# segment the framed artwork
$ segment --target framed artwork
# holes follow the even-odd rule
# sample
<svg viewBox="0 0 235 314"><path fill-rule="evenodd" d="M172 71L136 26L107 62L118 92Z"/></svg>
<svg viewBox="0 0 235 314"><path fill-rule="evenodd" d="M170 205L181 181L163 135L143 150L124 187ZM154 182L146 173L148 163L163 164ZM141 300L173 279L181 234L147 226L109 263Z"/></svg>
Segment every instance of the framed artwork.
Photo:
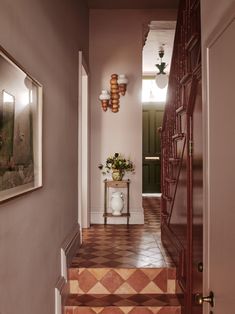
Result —
<svg viewBox="0 0 235 314"><path fill-rule="evenodd" d="M5 50L0 47L0 202L16 196L36 189L42 186L42 86L23 69Z"/></svg>

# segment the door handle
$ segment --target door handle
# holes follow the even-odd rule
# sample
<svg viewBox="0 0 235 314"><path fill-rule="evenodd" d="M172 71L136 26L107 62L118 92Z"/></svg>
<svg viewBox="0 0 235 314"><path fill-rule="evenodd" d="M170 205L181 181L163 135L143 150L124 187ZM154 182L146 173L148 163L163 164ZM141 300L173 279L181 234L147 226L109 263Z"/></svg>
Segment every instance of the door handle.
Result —
<svg viewBox="0 0 235 314"><path fill-rule="evenodd" d="M197 266L198 272L203 272L203 263L201 262L199 262Z"/></svg>
<svg viewBox="0 0 235 314"><path fill-rule="evenodd" d="M206 302L207 303L209 303L211 307L214 307L214 294L211 290L209 294L209 295L205 297L201 296L203 295L199 293L195 295L195 300L196 304L202 305L202 304Z"/></svg>
<svg viewBox="0 0 235 314"><path fill-rule="evenodd" d="M154 157L145 157L145 160L160 160L160 157L156 156L152 156Z"/></svg>

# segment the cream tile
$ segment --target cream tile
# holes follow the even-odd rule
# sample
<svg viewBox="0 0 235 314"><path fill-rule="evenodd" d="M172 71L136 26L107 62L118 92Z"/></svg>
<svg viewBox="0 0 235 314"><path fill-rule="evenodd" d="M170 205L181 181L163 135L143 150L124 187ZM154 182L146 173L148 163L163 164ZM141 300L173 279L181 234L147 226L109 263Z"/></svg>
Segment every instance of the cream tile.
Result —
<svg viewBox="0 0 235 314"><path fill-rule="evenodd" d="M136 291L126 282L122 284L115 292L115 294L136 294Z"/></svg>
<svg viewBox="0 0 235 314"><path fill-rule="evenodd" d="M69 288L69 293L74 294L78 293L79 290L78 285L78 281L76 280L69 280L68 284Z"/></svg>
<svg viewBox="0 0 235 314"><path fill-rule="evenodd" d="M127 269L123 268L121 269L115 269L116 272L125 280L127 280L136 270L135 268L131 269Z"/></svg>
<svg viewBox="0 0 235 314"><path fill-rule="evenodd" d="M172 279L168 279L167 284L167 292L170 293L176 293L176 280Z"/></svg>
<svg viewBox="0 0 235 314"><path fill-rule="evenodd" d="M91 268L90 267L89 272L92 273L97 280L101 280L104 276L105 275L110 271L110 268ZM116 272L116 269L115 270Z"/></svg>
<svg viewBox="0 0 235 314"><path fill-rule="evenodd" d="M93 286L88 292L88 294L110 294L110 292L99 282Z"/></svg>
<svg viewBox="0 0 235 314"><path fill-rule="evenodd" d="M155 294L160 293L165 293L153 282L151 282L139 293L144 294L148 294L157 293Z"/></svg>
<svg viewBox="0 0 235 314"><path fill-rule="evenodd" d="M147 275L150 280L152 280L163 270L160 268L144 268L140 269L146 274L144 275Z"/></svg>

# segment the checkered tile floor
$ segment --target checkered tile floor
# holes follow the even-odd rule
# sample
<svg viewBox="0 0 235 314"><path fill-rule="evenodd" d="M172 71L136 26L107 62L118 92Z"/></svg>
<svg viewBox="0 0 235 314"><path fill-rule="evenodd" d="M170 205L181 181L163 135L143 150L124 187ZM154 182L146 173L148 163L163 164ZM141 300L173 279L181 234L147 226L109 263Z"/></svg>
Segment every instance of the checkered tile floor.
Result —
<svg viewBox="0 0 235 314"><path fill-rule="evenodd" d="M83 235L83 244L75 258L73 260L72 267L89 268L105 268L109 267L124 268L150 268L173 267L174 265L170 257L162 245L160 235L160 202L159 198L147 197L143 197L143 204L145 216L145 225L132 225L128 226L124 225L94 225L89 229L84 230Z"/></svg>
<svg viewBox="0 0 235 314"><path fill-rule="evenodd" d="M75 258L73 259L72 266L68 272L68 294L65 298L65 305L63 309L63 314L181 314L181 300L176 294L177 289L176 280L176 271L172 261L163 247L161 242L160 231L160 200L157 198L150 198L146 197L142 200L145 214L145 223L143 226L139 225L95 225L83 232L83 244Z"/></svg>

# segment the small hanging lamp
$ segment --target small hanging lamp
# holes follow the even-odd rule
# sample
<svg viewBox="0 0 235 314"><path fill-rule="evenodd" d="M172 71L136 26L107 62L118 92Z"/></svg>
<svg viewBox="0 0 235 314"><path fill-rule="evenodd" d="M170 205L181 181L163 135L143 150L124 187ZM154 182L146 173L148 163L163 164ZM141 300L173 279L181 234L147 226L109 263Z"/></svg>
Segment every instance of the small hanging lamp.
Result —
<svg viewBox="0 0 235 314"><path fill-rule="evenodd" d="M156 74L155 81L157 85L160 89L164 89L167 86L168 82L168 76L165 70L167 66L168 65L164 62L162 62L162 58L164 57L164 48L161 46L159 49L159 55L161 63L160 64L156 64L157 69L158 67L159 72Z"/></svg>

